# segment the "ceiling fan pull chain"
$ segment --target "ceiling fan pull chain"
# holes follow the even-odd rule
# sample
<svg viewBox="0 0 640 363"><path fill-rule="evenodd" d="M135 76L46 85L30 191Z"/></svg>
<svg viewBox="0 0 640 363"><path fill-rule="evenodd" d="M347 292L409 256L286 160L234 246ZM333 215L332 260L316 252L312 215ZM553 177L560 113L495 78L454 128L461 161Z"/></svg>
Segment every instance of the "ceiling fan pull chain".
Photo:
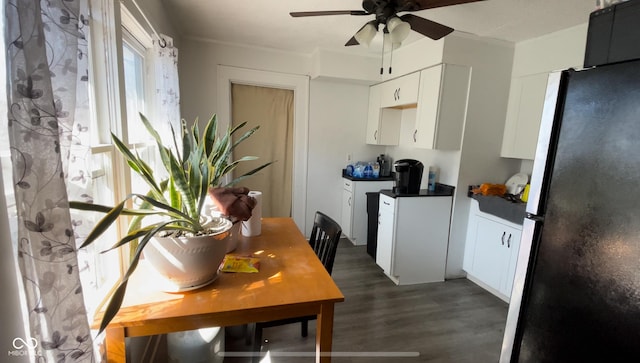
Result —
<svg viewBox="0 0 640 363"><path fill-rule="evenodd" d="M392 68L393 52L393 45L392 43L390 54L389 72L390 75L392 72Z"/></svg>
<svg viewBox="0 0 640 363"><path fill-rule="evenodd" d="M383 75L384 70L384 50L385 38L383 33L383 40L382 51L381 62L380 75Z"/></svg>

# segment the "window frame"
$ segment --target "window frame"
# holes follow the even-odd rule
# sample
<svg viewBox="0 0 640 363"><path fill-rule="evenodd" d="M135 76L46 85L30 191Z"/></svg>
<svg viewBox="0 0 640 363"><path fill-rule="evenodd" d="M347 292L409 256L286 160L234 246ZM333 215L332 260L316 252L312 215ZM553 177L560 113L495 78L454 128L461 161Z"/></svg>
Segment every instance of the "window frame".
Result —
<svg viewBox="0 0 640 363"><path fill-rule="evenodd" d="M126 44L140 54L144 60L143 72L144 94L146 110L154 110L154 84L152 55L153 41L150 35L123 4L106 0L90 0L92 10L90 48L91 54L89 72L91 81L90 92L92 108L92 131L91 150L92 156L105 155L111 162L111 167L108 171L102 166L92 170L92 176L99 177L107 174L111 175L114 190L113 197L115 201L123 200L132 190L133 177L130 169L111 141L111 132L115 134L127 145L132 148L153 146L151 139L133 144L129 143L128 126L129 118L127 114L123 52L123 46ZM118 253L119 269L112 269L114 276L108 276L106 283L94 292L99 295L97 306L87 307L92 311L98 311L105 303L106 298L114 290L119 279L124 274L129 263L129 248L119 248ZM121 218L115 226L118 237L127 234L128 219ZM110 120L103 123L99 120Z"/></svg>

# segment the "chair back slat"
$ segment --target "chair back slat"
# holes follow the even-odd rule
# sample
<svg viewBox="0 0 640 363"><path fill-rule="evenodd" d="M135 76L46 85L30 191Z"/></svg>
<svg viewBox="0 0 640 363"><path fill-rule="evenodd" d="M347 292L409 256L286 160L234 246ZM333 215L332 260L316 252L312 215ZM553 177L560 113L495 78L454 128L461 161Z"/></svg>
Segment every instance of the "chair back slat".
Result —
<svg viewBox="0 0 640 363"><path fill-rule="evenodd" d="M325 214L318 211L315 216L313 227L309 242L312 248L322 263L329 274L331 274L339 240L341 233L341 227L337 222Z"/></svg>

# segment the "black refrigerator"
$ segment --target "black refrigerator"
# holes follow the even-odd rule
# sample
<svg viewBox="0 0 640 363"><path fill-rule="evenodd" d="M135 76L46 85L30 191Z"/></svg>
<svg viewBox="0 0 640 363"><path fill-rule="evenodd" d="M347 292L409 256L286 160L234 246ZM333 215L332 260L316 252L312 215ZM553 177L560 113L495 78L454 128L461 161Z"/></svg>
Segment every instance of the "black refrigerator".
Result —
<svg viewBox="0 0 640 363"><path fill-rule="evenodd" d="M568 70L550 74L532 174L529 199L502 348L500 362L640 362L640 60L576 71Z"/></svg>

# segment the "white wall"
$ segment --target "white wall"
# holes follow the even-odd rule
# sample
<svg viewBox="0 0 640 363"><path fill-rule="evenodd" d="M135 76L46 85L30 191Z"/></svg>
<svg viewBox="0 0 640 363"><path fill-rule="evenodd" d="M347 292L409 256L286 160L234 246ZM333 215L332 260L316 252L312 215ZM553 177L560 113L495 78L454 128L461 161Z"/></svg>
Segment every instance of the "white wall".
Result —
<svg viewBox="0 0 640 363"><path fill-rule="evenodd" d="M585 53L588 24L585 23L580 25L556 32L537 38L517 43L515 47L513 71L512 77L534 74L556 70L560 70L572 67L579 69L583 66Z"/></svg>
<svg viewBox="0 0 640 363"><path fill-rule="evenodd" d="M350 153L354 161L374 161L377 155L384 152L384 146L365 145L365 138L368 101L368 86L332 80L312 80L310 91L309 155L307 211L307 233L309 233L315 211L320 210L337 220L341 219L342 187L341 171L347 164L346 155Z"/></svg>

